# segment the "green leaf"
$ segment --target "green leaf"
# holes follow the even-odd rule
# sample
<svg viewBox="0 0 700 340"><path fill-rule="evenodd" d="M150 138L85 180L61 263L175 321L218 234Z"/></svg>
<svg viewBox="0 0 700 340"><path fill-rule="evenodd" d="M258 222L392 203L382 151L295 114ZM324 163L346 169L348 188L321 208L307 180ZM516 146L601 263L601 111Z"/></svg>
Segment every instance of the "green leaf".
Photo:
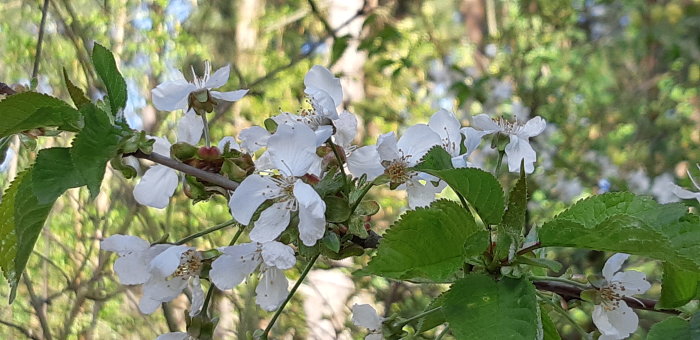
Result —
<svg viewBox="0 0 700 340"><path fill-rule="evenodd" d="M515 252L522 244L524 237L523 233L525 225L525 218L527 206L527 181L524 170L524 166L521 164L520 178L510 192L508 204L501 223L497 226L497 241L495 257L499 259L507 258L510 261Z"/></svg>
<svg viewBox="0 0 700 340"><path fill-rule="evenodd" d="M331 249L334 253L338 253L340 249L340 240L338 236L335 232L331 231L327 231L323 238L322 237L322 242L326 248Z"/></svg>
<svg viewBox="0 0 700 340"><path fill-rule="evenodd" d="M543 331L543 340L561 340L561 337L554 323L551 319L548 312L546 310L541 304L540 306L540 312L541 320Z"/></svg>
<svg viewBox="0 0 700 340"><path fill-rule="evenodd" d="M663 263L663 277L661 295L659 301L655 308L672 308L679 307L684 305L696 297L698 290L698 283L700 280L700 273L684 270L668 263Z"/></svg>
<svg viewBox="0 0 700 340"><path fill-rule="evenodd" d="M409 279L428 280L436 282L442 282L450 278L462 265L466 256L464 246L468 238L481 230L467 211L455 202L447 200L439 200L434 202L428 207L406 212L384 235L378 247L377 254L372 259L364 271L368 273L396 279ZM487 234L481 234L484 238Z"/></svg>
<svg viewBox="0 0 700 340"><path fill-rule="evenodd" d="M447 294L443 311L456 338L461 339L499 340L504 339L536 339L538 334L539 312L535 288L528 280L523 278L517 279L504 277L499 281L495 281L491 278L483 274L470 274L455 283Z"/></svg>
<svg viewBox="0 0 700 340"><path fill-rule="evenodd" d="M331 58L331 64L335 64L340 58L348 47L348 43L352 35L345 35L335 39L332 47Z"/></svg>
<svg viewBox="0 0 700 340"><path fill-rule="evenodd" d="M112 124L108 115L93 104L86 104L81 108L85 121L85 127L75 138L70 152L74 167L78 170L84 181L87 185L91 195L91 198L95 198L100 192L100 187L104 174L106 165L110 159L117 155L120 138L119 130Z"/></svg>
<svg viewBox="0 0 700 340"><path fill-rule="evenodd" d="M86 184L71 160L70 149L66 148L55 147L41 150L38 154L32 172L32 176L31 180L33 191L40 204L46 204L54 201L68 189L82 186Z"/></svg>
<svg viewBox="0 0 700 340"><path fill-rule="evenodd" d="M365 228L365 224L363 216L353 215L350 219L348 226L348 233L359 237L365 240L369 236L368 232Z"/></svg>
<svg viewBox="0 0 700 340"><path fill-rule="evenodd" d="M435 170L424 171L443 180L459 195L465 198L477 212L481 218L485 223L490 225L500 223L504 212L504 203L503 190L497 179L489 173L479 169L473 168L457 168L459 169Z"/></svg>
<svg viewBox="0 0 700 340"><path fill-rule="evenodd" d="M118 69L113 55L108 49L95 42L92 53L92 59L96 72L105 85L109 99L112 114L115 116L119 109L126 107L127 95L127 90L126 83Z"/></svg>
<svg viewBox="0 0 700 340"><path fill-rule="evenodd" d="M611 193L592 197L578 202L570 208L542 226L538 232L542 246L559 246L584 248L646 256L671 263L682 269L700 271L700 217L687 213L687 208L681 204L659 204L647 197L638 196L628 193Z"/></svg>
<svg viewBox="0 0 700 340"><path fill-rule="evenodd" d="M336 223L345 222L349 218L351 213L349 203L346 199L340 197L334 196L328 196L323 199L326 205L325 215L328 222L332 222Z"/></svg>
<svg viewBox="0 0 700 340"><path fill-rule="evenodd" d="M2 115L3 122L0 126L0 137L3 137L27 130L36 128L57 127L62 130L73 131L78 131L82 124L82 117L80 113L61 100L50 96L34 92L25 92L9 96L0 102L0 111Z"/></svg>
<svg viewBox="0 0 700 340"><path fill-rule="evenodd" d="M69 78L65 68L63 68L63 74L67 89L72 100L76 107L79 108L86 104L91 102L85 95L82 89L76 86Z"/></svg>
<svg viewBox="0 0 700 340"><path fill-rule="evenodd" d="M28 169L17 177L6 191L0 204L0 262L3 272L11 287L9 299L10 303L14 300L19 280L45 221L55 201L43 204L39 203L32 189L32 170Z"/></svg>
<svg viewBox="0 0 700 340"><path fill-rule="evenodd" d="M418 164L413 168L419 171L452 169L453 167L450 154L441 146L434 146L423 156Z"/></svg>
<svg viewBox="0 0 700 340"><path fill-rule="evenodd" d="M690 326L688 322L678 317L670 317L656 324L651 327L647 336L647 340L669 340L676 339L680 340L691 339Z"/></svg>
<svg viewBox="0 0 700 340"><path fill-rule="evenodd" d="M419 333L425 332L438 326L446 322L444 313L441 308L439 311L427 315L421 319L418 325ZM428 311L438 307L442 307L446 299L446 293L443 293L436 298L426 307L425 311Z"/></svg>

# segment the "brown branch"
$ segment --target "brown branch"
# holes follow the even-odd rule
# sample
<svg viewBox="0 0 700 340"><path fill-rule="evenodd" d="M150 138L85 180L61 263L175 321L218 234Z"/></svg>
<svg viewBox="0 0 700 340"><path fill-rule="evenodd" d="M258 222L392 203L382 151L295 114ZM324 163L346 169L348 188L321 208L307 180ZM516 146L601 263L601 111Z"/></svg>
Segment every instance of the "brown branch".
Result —
<svg viewBox="0 0 700 340"><path fill-rule="evenodd" d="M42 15L40 23L37 43L35 53L35 58L31 78L33 80L37 79L38 73L40 60L44 35L47 12L49 4L49 0L45 0L42 9Z"/></svg>
<svg viewBox="0 0 700 340"><path fill-rule="evenodd" d="M237 188L239 184L223 176L202 170L165 156L156 153L146 154L140 151L130 154L125 154L125 156L131 156L152 161L157 163L193 176L204 181L217 185L225 189L233 191Z"/></svg>
<svg viewBox="0 0 700 340"><path fill-rule="evenodd" d="M0 324L2 324L15 329L22 333L25 336L30 339L36 340L40 340L40 338L32 334L30 331L23 327L14 323L0 319Z"/></svg>
<svg viewBox="0 0 700 340"><path fill-rule="evenodd" d="M336 30L334 30L324 16L323 16L314 0L307 0L312 12L321 22L328 34L335 39L336 37Z"/></svg>
<svg viewBox="0 0 700 340"><path fill-rule="evenodd" d="M560 282L546 281L533 281L534 285L538 289L555 293L567 300L577 299L581 299L580 293L584 290L578 287ZM636 298L624 297L623 300L632 308L665 313L672 314L680 314L679 311L667 309L654 309L658 301L644 298Z"/></svg>
<svg viewBox="0 0 700 340"><path fill-rule="evenodd" d="M25 284L30 298L30 303L33 308L36 315L40 323L42 330L44 339L53 339L45 308L46 304L44 299L40 298L35 294L32 283L28 276L28 272L21 276Z"/></svg>

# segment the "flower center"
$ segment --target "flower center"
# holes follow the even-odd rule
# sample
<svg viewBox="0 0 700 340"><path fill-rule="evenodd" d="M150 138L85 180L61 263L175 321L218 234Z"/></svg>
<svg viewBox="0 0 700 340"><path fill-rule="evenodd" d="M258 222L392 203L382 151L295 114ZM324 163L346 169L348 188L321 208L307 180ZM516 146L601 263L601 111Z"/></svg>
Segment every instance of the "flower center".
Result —
<svg viewBox="0 0 700 340"><path fill-rule="evenodd" d="M294 195L294 187L297 179L294 177L290 177L282 176L280 177L273 177L272 180L276 183L280 190L279 194L275 197L271 197L274 201L278 203L283 202L287 202L287 209L293 211L297 211L297 201Z"/></svg>
<svg viewBox="0 0 700 340"><path fill-rule="evenodd" d="M193 249L189 249L183 253L180 258L180 264L172 275L174 277L186 278L191 276L195 276L199 275L202 267L202 263L201 258L197 252Z"/></svg>
<svg viewBox="0 0 700 340"><path fill-rule="evenodd" d="M404 156L400 158L395 160L385 166L385 172L389 177L391 182L399 184L406 182L411 176L412 172L408 170L408 166Z"/></svg>
<svg viewBox="0 0 700 340"><path fill-rule="evenodd" d="M607 311L611 311L619 308L620 302L622 300L622 296L616 292L621 290L623 291L626 289L618 282L611 282L606 286L600 289L600 296L602 303L603 308Z"/></svg>
<svg viewBox="0 0 700 340"><path fill-rule="evenodd" d="M516 120L517 121L510 121L506 120L501 117L497 118L499 119L493 119L494 122L502 129L502 133L510 135L514 135L518 134L523 127L523 123Z"/></svg>
<svg viewBox="0 0 700 340"><path fill-rule="evenodd" d="M205 88L205 83L209 80L211 72L211 65L209 61L205 61L204 66L204 75L200 77L195 72L193 67L191 67L191 71L193 76L193 83L200 89L201 89Z"/></svg>

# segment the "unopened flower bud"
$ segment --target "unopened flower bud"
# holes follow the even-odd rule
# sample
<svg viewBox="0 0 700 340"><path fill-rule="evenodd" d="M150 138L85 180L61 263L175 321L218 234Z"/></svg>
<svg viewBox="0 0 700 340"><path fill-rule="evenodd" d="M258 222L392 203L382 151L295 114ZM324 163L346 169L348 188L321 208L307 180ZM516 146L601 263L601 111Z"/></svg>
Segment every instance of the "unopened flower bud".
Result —
<svg viewBox="0 0 700 340"><path fill-rule="evenodd" d="M218 148L214 146L210 146L212 147L202 147L197 150L197 154L201 160L212 161L219 159L222 156Z"/></svg>

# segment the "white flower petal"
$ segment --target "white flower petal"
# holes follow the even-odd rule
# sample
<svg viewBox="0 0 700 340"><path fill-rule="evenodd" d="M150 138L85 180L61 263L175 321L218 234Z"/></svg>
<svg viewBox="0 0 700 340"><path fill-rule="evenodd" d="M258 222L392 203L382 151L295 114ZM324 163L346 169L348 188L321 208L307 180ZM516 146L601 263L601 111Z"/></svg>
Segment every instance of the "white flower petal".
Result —
<svg viewBox="0 0 700 340"><path fill-rule="evenodd" d="M280 235L287 227L289 223L291 213L287 202L280 202L274 204L263 211L258 219L254 223L254 227L250 233L250 240L261 243L272 241Z"/></svg>
<svg viewBox="0 0 700 340"><path fill-rule="evenodd" d="M193 145L197 145L201 138L203 131L204 127L203 122L200 116L196 115L193 110L189 110L178 122L177 127L177 142L184 142ZM165 155L169 155L169 152Z"/></svg>
<svg viewBox="0 0 700 340"><path fill-rule="evenodd" d="M324 125L320 126L314 131L316 136L316 146L319 146L325 143L333 134L333 127L329 125Z"/></svg>
<svg viewBox="0 0 700 340"><path fill-rule="evenodd" d="M152 277L143 286L143 295L142 299L147 299L145 298L162 302L168 302L180 295L183 289L187 286L188 278L184 277L176 277L169 279L162 277Z"/></svg>
<svg viewBox="0 0 700 340"><path fill-rule="evenodd" d="M243 130L239 134L239 138L242 143L242 148L248 152L248 153L252 153L262 148L267 146L267 142L271 135L267 130L259 126L253 126Z"/></svg>
<svg viewBox="0 0 700 340"><path fill-rule="evenodd" d="M377 151L382 161L386 160L391 161L401 157L398 146L397 145L398 141L394 132L385 133L379 136L376 145Z"/></svg>
<svg viewBox="0 0 700 340"><path fill-rule="evenodd" d="M520 170L521 160L524 160L524 165L525 171L528 175L534 171L534 163L536 160L536 154L534 150L530 145L528 140L515 135L510 135L510 141L505 150L508 159L507 159L510 172L519 172Z"/></svg>
<svg viewBox="0 0 700 340"><path fill-rule="evenodd" d="M370 330L374 331L378 330L382 328L383 318L379 317L379 316L374 308L368 304L354 304L352 308L352 321L354 325L361 327L367 328Z"/></svg>
<svg viewBox="0 0 700 340"><path fill-rule="evenodd" d="M682 199L697 199L700 203L700 192L692 192L674 184L672 187L673 194Z"/></svg>
<svg viewBox="0 0 700 340"><path fill-rule="evenodd" d="M266 265L270 267L275 267L279 269L289 269L293 267L296 262L296 259L294 255L294 250L289 246L279 242L273 241L271 242L263 243L261 255Z"/></svg>
<svg viewBox="0 0 700 340"><path fill-rule="evenodd" d="M336 103L332 99L331 95L322 89L317 88L313 87L305 88L305 93L310 97L312 105L317 115L328 118L334 120L339 118L336 107Z"/></svg>
<svg viewBox="0 0 700 340"><path fill-rule="evenodd" d="M614 289L619 295L624 296L631 296L644 293L651 288L651 284L646 280L646 275L641 272L630 270L628 271L615 273L612 279L612 282L618 282L624 288Z"/></svg>
<svg viewBox="0 0 700 340"><path fill-rule="evenodd" d="M189 288L191 292L191 304L189 313L190 317L194 317L200 313L203 307L205 296L201 284L199 277L195 276L189 282Z"/></svg>
<svg viewBox="0 0 700 340"><path fill-rule="evenodd" d="M139 303L139 310L144 314L151 314L154 312L161 306L162 302L157 300L150 299L150 298L146 296L142 296Z"/></svg>
<svg viewBox="0 0 700 340"><path fill-rule="evenodd" d="M371 181L383 174L385 170L381 163L381 159L379 154L375 145L370 145L354 150L347 159L347 163L348 169L353 176L360 177L364 174L368 175L366 180Z"/></svg>
<svg viewBox="0 0 700 340"><path fill-rule="evenodd" d="M637 329L639 320L637 315L632 308L629 307L624 301L620 301L619 307L610 311L606 313L609 321L616 329L618 334L624 338L628 336L632 333Z"/></svg>
<svg viewBox="0 0 700 340"><path fill-rule="evenodd" d="M188 340L189 338L189 334L185 332L169 332L171 333L166 333L161 335L156 338L156 340Z"/></svg>
<svg viewBox="0 0 700 340"><path fill-rule="evenodd" d="M609 258L604 265L602 272L603 276L607 282L611 282L613 279L615 273L621 270L623 263L629 258L629 254L620 253L616 253Z"/></svg>
<svg viewBox="0 0 700 340"><path fill-rule="evenodd" d="M241 151L241 147L240 146L236 141L234 137L228 136L223 138L222 138L217 145L218 149L223 153L226 146L227 144L229 149L230 150L234 150Z"/></svg>
<svg viewBox="0 0 700 340"><path fill-rule="evenodd" d="M183 79L172 81L167 81L162 83L152 90L152 98L153 104L158 110L167 111L172 111L182 109L186 109L188 105L188 97L190 93L197 90L197 87L193 84L188 82Z"/></svg>
<svg viewBox="0 0 700 340"><path fill-rule="evenodd" d="M128 235L115 234L101 241L100 246L102 250L116 252L121 256L144 251L150 247L150 243L136 236Z"/></svg>
<svg viewBox="0 0 700 340"><path fill-rule="evenodd" d="M234 102L239 100L243 98L243 97L250 91L246 89L244 90L240 90L225 92L214 91L210 91L211 96L217 99L222 100L228 102Z"/></svg>
<svg viewBox="0 0 700 340"><path fill-rule="evenodd" d="M483 136L484 136L490 133L475 129L472 127L466 127L461 129L461 131L466 137L464 143L467 150L466 156L467 158L471 153L477 149L480 144L482 140Z"/></svg>
<svg viewBox="0 0 700 340"><path fill-rule="evenodd" d="M294 195L298 202L299 206L299 236L303 243L308 246L313 246L317 240L323 237L326 228L325 213L326 206L325 203L314 189L310 185L305 183L298 179L294 187Z"/></svg>
<svg viewBox="0 0 700 340"><path fill-rule="evenodd" d="M171 246L152 259L149 265L149 270L160 276L165 277L169 276L174 273L176 269L180 266L182 253L194 248L182 245L177 246Z"/></svg>
<svg viewBox="0 0 700 340"><path fill-rule="evenodd" d="M256 253L258 245L254 243L245 243L226 247L219 249L224 253L212 262L211 269L209 274L212 281L219 289L224 290L231 289L239 284L258 267L262 260Z"/></svg>
<svg viewBox="0 0 700 340"><path fill-rule="evenodd" d="M321 89L329 95L334 103L334 108L340 105L343 100L343 93L340 79L335 77L329 70L322 66L318 65L314 65L305 75L304 82L305 87Z"/></svg>
<svg viewBox="0 0 700 340"><path fill-rule="evenodd" d="M216 70L209 78L204 85L206 88L211 89L220 87L226 84L229 78L230 70L231 65L226 65Z"/></svg>
<svg viewBox="0 0 700 340"><path fill-rule="evenodd" d="M408 166L413 166L417 164L424 155L433 147L437 145L441 145L441 140L439 135L428 126L424 124L416 124L416 125L409 127L398 141L397 146L403 155L408 157L407 162Z"/></svg>
<svg viewBox="0 0 700 340"><path fill-rule="evenodd" d="M521 137L526 138L533 137L538 135L543 132L546 127L546 121L538 116L533 118L526 122L524 126L522 127L518 133Z"/></svg>
<svg viewBox="0 0 700 340"><path fill-rule="evenodd" d="M296 124L290 125L284 124L278 126L277 131L269 139L267 145L271 159L277 168L283 173L288 176L301 176L307 173L308 169L312 164L316 156L316 135L308 126L301 124Z"/></svg>
<svg viewBox="0 0 700 340"><path fill-rule="evenodd" d="M165 138L161 137L153 136L149 136L149 138L151 138L155 140L153 147L153 152L154 152L167 157L170 157L170 149L172 144Z"/></svg>
<svg viewBox="0 0 700 340"><path fill-rule="evenodd" d="M229 202L229 206L233 217L240 223L244 225L248 225L253 215L260 205L267 200L278 196L280 189L274 181L270 178L254 174L247 177L243 181L233 193Z"/></svg>
<svg viewBox="0 0 700 340"><path fill-rule="evenodd" d="M151 246L148 242L135 236L125 235L113 235L102 241L101 246L102 250L117 252L119 256L114 263L114 270L119 278L121 284L126 285L132 285L145 283L149 279L150 275L147 262L151 260L146 257L146 251Z"/></svg>
<svg viewBox="0 0 700 340"><path fill-rule="evenodd" d="M344 111L339 114L339 119L333 121L336 131L334 137L335 144L345 147L349 146L355 138L357 131L357 127L358 123L355 115L347 111Z"/></svg>
<svg viewBox="0 0 700 340"><path fill-rule="evenodd" d="M368 340L383 340L384 338L382 334L372 333L373 334L369 334L363 339Z"/></svg>
<svg viewBox="0 0 700 340"><path fill-rule="evenodd" d="M592 315L592 320L600 332L605 335L610 335L617 334L617 330L613 324L612 325L605 310L601 305L595 305Z"/></svg>
<svg viewBox="0 0 700 340"><path fill-rule="evenodd" d="M450 155L457 156L460 150L461 138L460 129L461 125L452 112L450 112L444 109L442 109L431 116L428 125L431 129L439 135L442 141L442 145Z"/></svg>
<svg viewBox="0 0 700 340"><path fill-rule="evenodd" d="M146 171L141 180L134 188L133 195L137 202L144 205L160 209L165 208L168 204L170 199L178 185L178 176L175 170L163 165L155 165Z"/></svg>
<svg viewBox="0 0 700 340"><path fill-rule="evenodd" d="M416 180L410 180L406 182L406 188L408 199L408 204L411 209L427 206L431 204L435 199L435 194L442 190L440 189L442 188L433 186L432 183L423 184Z"/></svg>
<svg viewBox="0 0 700 340"><path fill-rule="evenodd" d="M264 272L261 280L256 288L256 303L262 308L267 311L275 311L285 299L288 293L288 282L282 270L272 267L268 267Z"/></svg>
<svg viewBox="0 0 700 340"><path fill-rule="evenodd" d="M480 114L474 117L473 117L471 126L475 129L488 133L492 133L497 132L503 129L486 114Z"/></svg>

